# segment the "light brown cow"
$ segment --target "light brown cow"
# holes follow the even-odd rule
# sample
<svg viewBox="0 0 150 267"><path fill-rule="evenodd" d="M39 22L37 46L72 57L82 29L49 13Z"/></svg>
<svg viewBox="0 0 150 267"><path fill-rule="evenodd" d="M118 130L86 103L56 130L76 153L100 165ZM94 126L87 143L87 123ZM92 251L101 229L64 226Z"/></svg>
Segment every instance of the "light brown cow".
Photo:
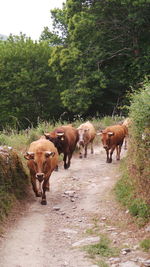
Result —
<svg viewBox="0 0 150 267"><path fill-rule="evenodd" d="M123 121L122 125L124 125L126 130L126 135L124 141L124 149L126 150L127 149L127 145L129 136L129 129L131 125L131 120L129 117L127 118Z"/></svg>
<svg viewBox="0 0 150 267"><path fill-rule="evenodd" d="M126 133L126 126L120 125L113 125L115 126L110 126L105 129L106 130L100 131L102 132L97 134L102 136L101 137L101 138L103 146L106 151L107 158L106 161L107 163L111 163L112 161L112 155L115 149L116 149L116 159L119 160L120 160L120 157L121 149Z"/></svg>
<svg viewBox="0 0 150 267"><path fill-rule="evenodd" d="M82 158L83 150L84 148L84 157L87 157L87 149L89 144L91 144L91 154L93 154L93 142L96 135L96 131L93 125L93 124L88 121L82 124L77 128L79 136L78 146L79 148L79 157Z"/></svg>
<svg viewBox="0 0 150 267"><path fill-rule="evenodd" d="M53 143L45 139L40 139L31 143L28 152L23 156L28 160L27 165L30 171L32 187L36 197L42 197L41 205L45 205L47 204L46 197L46 191L49 191L49 179L51 175L51 174L56 167L58 163L58 153L56 148Z"/></svg>
<svg viewBox="0 0 150 267"><path fill-rule="evenodd" d="M71 161L72 156L74 151L75 150L78 139L78 131L71 125L64 125L66 126L61 126L57 128L53 131L49 133L46 133L44 134L46 138L47 139L54 143L57 149L59 154L63 153L64 155L63 159L64 163L64 168L67 169L70 167Z"/></svg>

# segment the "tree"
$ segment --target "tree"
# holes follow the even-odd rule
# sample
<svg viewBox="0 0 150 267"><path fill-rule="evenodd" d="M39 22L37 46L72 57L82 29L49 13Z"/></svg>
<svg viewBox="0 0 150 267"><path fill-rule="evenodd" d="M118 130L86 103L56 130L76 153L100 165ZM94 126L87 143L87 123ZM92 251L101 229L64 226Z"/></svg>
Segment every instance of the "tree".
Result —
<svg viewBox="0 0 150 267"><path fill-rule="evenodd" d="M35 43L30 39L23 35L19 36L10 36L8 40L0 43L0 109L1 107L0 121L3 126L7 124L11 125L17 122L20 128L28 127L29 121L35 126L38 118L49 120L54 118L58 119L63 110L59 95L59 90L57 90L57 83L53 73L48 65L48 61L51 51L51 49L46 42Z"/></svg>

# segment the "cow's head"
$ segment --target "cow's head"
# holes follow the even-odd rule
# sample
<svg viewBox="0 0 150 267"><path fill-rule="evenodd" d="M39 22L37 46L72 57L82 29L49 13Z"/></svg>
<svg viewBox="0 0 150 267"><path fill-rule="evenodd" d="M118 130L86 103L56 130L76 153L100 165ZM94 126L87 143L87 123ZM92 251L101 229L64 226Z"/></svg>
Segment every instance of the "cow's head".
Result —
<svg viewBox="0 0 150 267"><path fill-rule="evenodd" d="M26 152L25 156L23 157L29 161L28 164L30 165L30 169L32 173L33 172L36 178L41 182L42 182L46 175L47 173L48 175L50 167L50 163L49 159L55 156L55 152L47 151L43 152L36 152L38 153L30 152Z"/></svg>
<svg viewBox="0 0 150 267"><path fill-rule="evenodd" d="M79 146L83 146L84 147L87 137L89 130L88 128L83 129L85 128L79 128L77 129L78 131L79 138L78 142Z"/></svg>
<svg viewBox="0 0 150 267"><path fill-rule="evenodd" d="M114 137L114 132L109 132L111 131L108 132L104 130L96 134L101 136L101 138L103 146L106 150L110 148L111 138L113 135Z"/></svg>
<svg viewBox="0 0 150 267"><path fill-rule="evenodd" d="M49 133L44 133L44 134L46 138L47 139L54 143L54 144L58 150L59 154L60 153L62 152L62 148L65 142L65 134L62 130L61 132Z"/></svg>

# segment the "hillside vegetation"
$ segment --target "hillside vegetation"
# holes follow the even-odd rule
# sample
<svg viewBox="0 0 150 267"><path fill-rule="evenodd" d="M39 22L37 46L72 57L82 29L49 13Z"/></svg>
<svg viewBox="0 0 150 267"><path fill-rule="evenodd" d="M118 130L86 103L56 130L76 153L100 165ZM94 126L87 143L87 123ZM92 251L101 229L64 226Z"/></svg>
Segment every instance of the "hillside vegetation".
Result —
<svg viewBox="0 0 150 267"><path fill-rule="evenodd" d="M123 173L122 178L118 183L116 187L116 191L119 201L125 205L129 210L132 215L136 217L139 224L143 224L145 221L149 220L150 214L150 83L145 82L144 87L137 92L133 93L131 97L131 104L129 108L129 115L132 121L131 125L129 129L129 142L127 155L126 159L122 163L121 168Z"/></svg>

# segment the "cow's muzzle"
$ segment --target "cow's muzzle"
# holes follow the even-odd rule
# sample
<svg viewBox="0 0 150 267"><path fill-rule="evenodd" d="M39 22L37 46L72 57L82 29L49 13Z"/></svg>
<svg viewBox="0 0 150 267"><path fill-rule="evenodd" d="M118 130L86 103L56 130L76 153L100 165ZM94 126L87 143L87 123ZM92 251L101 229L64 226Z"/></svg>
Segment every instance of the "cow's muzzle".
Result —
<svg viewBox="0 0 150 267"><path fill-rule="evenodd" d="M109 146L105 145L102 147L107 150L109 148L107 147Z"/></svg>
<svg viewBox="0 0 150 267"><path fill-rule="evenodd" d="M44 178L44 173L38 173L37 172L36 177L39 181L40 182L42 182Z"/></svg>

